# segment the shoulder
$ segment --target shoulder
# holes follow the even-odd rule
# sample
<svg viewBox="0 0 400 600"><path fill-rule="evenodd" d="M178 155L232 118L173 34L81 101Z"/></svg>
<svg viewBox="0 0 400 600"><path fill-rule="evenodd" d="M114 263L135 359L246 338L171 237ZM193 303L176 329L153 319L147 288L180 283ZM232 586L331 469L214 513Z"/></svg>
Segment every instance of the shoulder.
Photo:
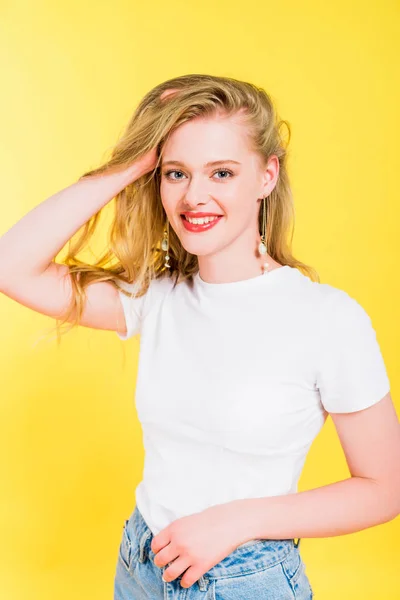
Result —
<svg viewBox="0 0 400 600"><path fill-rule="evenodd" d="M320 333L329 337L330 340L337 339L342 343L351 339L357 340L359 344L366 342L367 338L371 336L375 336L375 332L371 317L364 306L362 301L360 301L350 293L341 288L324 283L325 284L318 284L318 292L320 296L319 317L319 325Z"/></svg>
<svg viewBox="0 0 400 600"><path fill-rule="evenodd" d="M295 269L296 275L293 279L295 285L306 294L313 297L328 309L339 309L348 307L350 308L355 306L359 302L350 293L341 288L332 285L328 283L313 281L307 276L302 273L297 269Z"/></svg>
<svg viewBox="0 0 400 600"><path fill-rule="evenodd" d="M159 291L166 291L174 286L174 278L167 275L160 275L162 276L151 278L149 286L147 292L152 291L158 292ZM139 291L141 287L139 283L135 281L130 283L120 279L119 278L118 283L119 287L130 293L135 293Z"/></svg>
<svg viewBox="0 0 400 600"><path fill-rule="evenodd" d="M316 311L316 315L322 319L322 327L348 326L346 325L357 322L361 324L363 322L368 324L370 317L361 302L348 292L343 289L330 284L313 281L296 269L298 275L293 276L293 290L296 294L296 297L306 303Z"/></svg>
<svg viewBox="0 0 400 600"><path fill-rule="evenodd" d="M369 319L369 316L360 301L343 289L327 284L320 284L323 301L323 308L325 317L330 318L335 322L338 319L348 321L354 319Z"/></svg>
<svg viewBox="0 0 400 600"><path fill-rule="evenodd" d="M159 309L164 301L169 297L171 293L175 288L175 275L171 275L168 273L152 279L149 286L147 294L148 297L146 303L146 315L149 310L153 310L154 308Z"/></svg>
<svg viewBox="0 0 400 600"><path fill-rule="evenodd" d="M345 291L330 284L312 280L308 275L306 275L297 268L291 268L289 277L286 277L286 288L285 292L290 293L294 299L300 299L316 309L340 302L343 297L348 295Z"/></svg>
<svg viewBox="0 0 400 600"><path fill-rule="evenodd" d="M128 307L141 305L144 310L144 315L159 299L167 297L169 291L173 289L175 278L171 277L168 275L160 275L162 276L152 278L146 290L143 288L143 284L139 281L129 282L119 279L117 284L120 289L121 287L120 295L123 302Z"/></svg>

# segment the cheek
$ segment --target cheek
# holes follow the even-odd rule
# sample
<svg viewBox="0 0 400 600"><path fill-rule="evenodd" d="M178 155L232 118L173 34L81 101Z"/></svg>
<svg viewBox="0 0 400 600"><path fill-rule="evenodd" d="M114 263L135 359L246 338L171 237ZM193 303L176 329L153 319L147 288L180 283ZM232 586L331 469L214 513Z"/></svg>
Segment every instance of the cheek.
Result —
<svg viewBox="0 0 400 600"><path fill-rule="evenodd" d="M161 184L159 190L162 203L165 211L169 214L175 212L178 199L175 191L169 186Z"/></svg>
<svg viewBox="0 0 400 600"><path fill-rule="evenodd" d="M164 203L168 197L167 189L164 183L161 181L159 188L159 193Z"/></svg>
<svg viewBox="0 0 400 600"><path fill-rule="evenodd" d="M254 214L250 204L250 200L245 192L243 195L232 198L230 202L225 202L226 211L231 220L236 223L239 228L242 228L254 220Z"/></svg>

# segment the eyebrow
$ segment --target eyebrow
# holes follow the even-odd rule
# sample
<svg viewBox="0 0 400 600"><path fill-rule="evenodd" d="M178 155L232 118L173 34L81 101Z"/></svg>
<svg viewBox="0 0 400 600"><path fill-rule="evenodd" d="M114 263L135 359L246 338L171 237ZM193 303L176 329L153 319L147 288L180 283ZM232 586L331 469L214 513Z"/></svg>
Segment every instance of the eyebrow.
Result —
<svg viewBox="0 0 400 600"><path fill-rule="evenodd" d="M241 163L237 161L230 159L226 159L228 160L221 160L213 161L209 162L204 165L204 168L211 166L214 166L220 164L232 163L240 165ZM177 165L184 166L184 163L180 161L169 160L162 163L162 166L169 165Z"/></svg>

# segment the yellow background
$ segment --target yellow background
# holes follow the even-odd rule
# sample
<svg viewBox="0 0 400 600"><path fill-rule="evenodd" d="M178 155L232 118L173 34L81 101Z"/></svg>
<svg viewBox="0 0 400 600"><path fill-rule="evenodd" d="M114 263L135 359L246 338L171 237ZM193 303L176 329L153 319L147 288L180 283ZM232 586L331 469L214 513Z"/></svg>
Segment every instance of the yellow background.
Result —
<svg viewBox="0 0 400 600"><path fill-rule="evenodd" d="M263 85L276 101L280 115L291 123L293 135L289 165L297 209L294 254L318 270L322 281L344 289L363 305L372 318L386 363L397 411L399 407L398 318L399 290L399 250L398 139L400 98L398 76L399 2L303 2L209 1L189 3L180 0L147 2L87 0L14 2L0 4L2 159L1 234L44 199L77 180L84 171L97 166L121 132L138 101L153 86L170 77L188 73L207 73L231 76ZM137 338L123 344L114 333L81 328L65 337L59 351L53 343L36 343L38 336L55 322L1 295L0 300L1 322L1 390L0 597L5 600L104 600L112 598L113 580L123 522L134 508L134 490L141 478L143 461L141 432L133 402L138 346ZM343 537L302 539L301 550L317 599L399 599L400 530L398 520ZM299 490L321 486L350 475L330 419L310 449ZM101 252L104 244L102 237L92 251Z"/></svg>

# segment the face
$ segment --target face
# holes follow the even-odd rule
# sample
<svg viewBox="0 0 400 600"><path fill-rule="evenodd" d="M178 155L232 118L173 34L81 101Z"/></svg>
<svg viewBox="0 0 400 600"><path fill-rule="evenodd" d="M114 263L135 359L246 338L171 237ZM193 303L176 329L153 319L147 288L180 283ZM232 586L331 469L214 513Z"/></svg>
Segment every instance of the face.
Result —
<svg viewBox="0 0 400 600"><path fill-rule="evenodd" d="M231 259L235 260L235 254L243 259L247 252L253 252L259 243L258 218L261 197L268 195L275 185L278 173L276 157L271 157L267 166L262 167L259 157L250 150L244 127L236 117L219 116L211 118L197 118L183 124L172 134L164 147L161 168L160 194L169 222L187 251L200 257L215 256L220 252L229 250L232 254ZM190 224L182 214L190 218L203 213L218 217L208 224Z"/></svg>

